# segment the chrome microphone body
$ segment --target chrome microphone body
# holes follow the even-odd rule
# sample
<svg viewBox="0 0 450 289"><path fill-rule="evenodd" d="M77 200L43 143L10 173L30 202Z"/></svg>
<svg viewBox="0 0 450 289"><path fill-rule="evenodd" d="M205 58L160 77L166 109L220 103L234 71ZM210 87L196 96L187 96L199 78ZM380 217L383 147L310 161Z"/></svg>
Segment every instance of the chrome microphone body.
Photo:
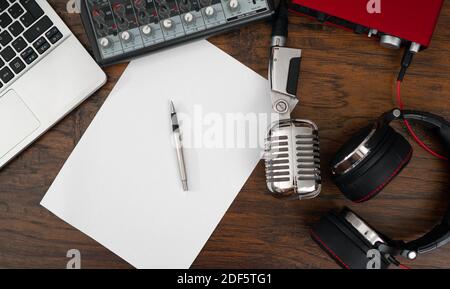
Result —
<svg viewBox="0 0 450 289"><path fill-rule="evenodd" d="M316 124L310 120L292 119L290 115L293 109L298 102L297 91L302 51L298 49L284 47L287 36L287 8L285 2L281 0L273 26L272 43L269 66L269 79L271 91L272 108L279 116L280 120L273 123L268 132L265 145L265 166L267 187L270 193L277 197L285 197L291 199L308 199L316 197L321 190L320 151L319 145L318 128Z"/></svg>

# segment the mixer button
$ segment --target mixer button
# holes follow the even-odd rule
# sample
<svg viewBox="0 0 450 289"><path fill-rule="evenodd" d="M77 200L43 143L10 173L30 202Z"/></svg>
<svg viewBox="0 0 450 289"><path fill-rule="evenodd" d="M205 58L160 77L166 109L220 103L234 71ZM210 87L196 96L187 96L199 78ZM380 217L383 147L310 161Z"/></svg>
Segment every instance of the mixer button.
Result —
<svg viewBox="0 0 450 289"><path fill-rule="evenodd" d="M163 27L166 29L171 29L173 26L173 21L170 19L164 19L163 22Z"/></svg>
<svg viewBox="0 0 450 289"><path fill-rule="evenodd" d="M184 16L184 18L185 22L189 24L190 23L194 20L194 17L192 13L186 13Z"/></svg>
<svg viewBox="0 0 450 289"><path fill-rule="evenodd" d="M239 0L229 0L229 1L228 5L231 10L234 10L238 8L239 6Z"/></svg>
<svg viewBox="0 0 450 289"><path fill-rule="evenodd" d="M205 14L209 17L213 16L215 14L215 10L214 7L210 6L209 6L207 7L206 7L204 11L205 11Z"/></svg>
<svg viewBox="0 0 450 289"><path fill-rule="evenodd" d="M150 25L146 25L142 27L142 33L147 36L151 34L152 33L152 29Z"/></svg>

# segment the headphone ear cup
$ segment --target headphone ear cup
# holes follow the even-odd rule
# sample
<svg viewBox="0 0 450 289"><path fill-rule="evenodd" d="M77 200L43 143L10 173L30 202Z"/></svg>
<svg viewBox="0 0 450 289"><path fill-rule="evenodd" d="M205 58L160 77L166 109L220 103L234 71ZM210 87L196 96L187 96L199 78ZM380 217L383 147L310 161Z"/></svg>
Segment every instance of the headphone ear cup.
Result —
<svg viewBox="0 0 450 289"><path fill-rule="evenodd" d="M337 164L356 149L357 149L359 145L363 142L370 133L374 126L370 125L361 129L352 135L348 141L344 144L341 147L336 153L330 164L332 168L333 167Z"/></svg>
<svg viewBox="0 0 450 289"><path fill-rule="evenodd" d="M369 261L367 254L368 251L376 248L366 240L343 216L344 209L340 214L332 211L323 216L319 222L320 223L315 224L310 231L311 236L322 249L342 267L348 269L366 269ZM389 262L382 256L380 264L381 269L385 269L389 267Z"/></svg>
<svg viewBox="0 0 450 289"><path fill-rule="evenodd" d="M349 171L333 178L334 183L338 186L342 193L349 199L354 202L364 202L376 196L408 163L412 155L412 148L407 140L388 125L383 128L383 132L373 136L374 138L373 147L364 160ZM352 146L352 143L346 143L341 150L346 150L346 146Z"/></svg>

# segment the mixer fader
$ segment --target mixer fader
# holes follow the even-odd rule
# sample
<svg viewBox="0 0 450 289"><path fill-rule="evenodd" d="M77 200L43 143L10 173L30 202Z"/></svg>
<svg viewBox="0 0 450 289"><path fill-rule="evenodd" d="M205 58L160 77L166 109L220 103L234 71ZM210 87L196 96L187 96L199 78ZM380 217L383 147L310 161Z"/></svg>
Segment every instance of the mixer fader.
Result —
<svg viewBox="0 0 450 289"><path fill-rule="evenodd" d="M94 55L99 64L106 65L126 60L160 48L179 43L200 37L204 37L237 27L244 24L270 16L273 12L271 0L82 0L82 18L94 51Z"/></svg>

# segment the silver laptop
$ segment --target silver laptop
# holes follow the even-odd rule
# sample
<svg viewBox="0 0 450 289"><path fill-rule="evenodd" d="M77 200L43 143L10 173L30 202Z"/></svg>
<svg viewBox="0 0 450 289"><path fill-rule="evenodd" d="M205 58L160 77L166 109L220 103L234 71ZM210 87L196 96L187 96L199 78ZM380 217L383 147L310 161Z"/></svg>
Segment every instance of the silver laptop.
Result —
<svg viewBox="0 0 450 289"><path fill-rule="evenodd" d="M45 0L0 0L0 168L94 92L106 82L106 76L51 7Z"/></svg>

